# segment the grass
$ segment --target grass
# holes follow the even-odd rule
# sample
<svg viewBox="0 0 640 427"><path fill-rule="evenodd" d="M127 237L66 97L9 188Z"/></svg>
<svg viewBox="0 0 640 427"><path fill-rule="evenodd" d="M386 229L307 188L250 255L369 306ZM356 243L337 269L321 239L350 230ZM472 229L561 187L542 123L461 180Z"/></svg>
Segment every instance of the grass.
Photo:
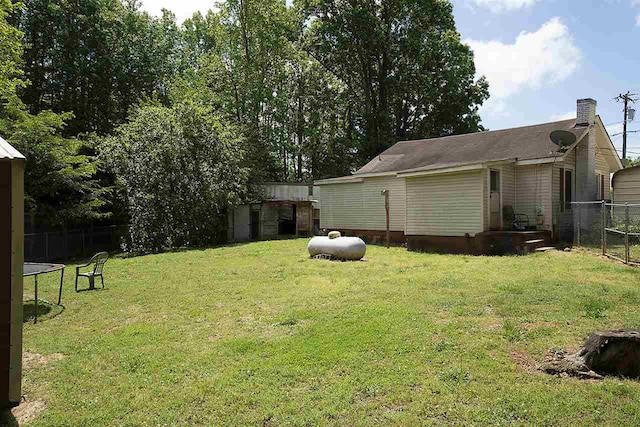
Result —
<svg viewBox="0 0 640 427"><path fill-rule="evenodd" d="M106 266L106 290L74 294L72 277L65 277L64 312L36 325L25 323L24 348L29 354L54 355L49 363L39 363L24 370L24 391L28 399L46 401L46 409L29 424L35 426L157 425L427 425L582 424L635 425L640 413L640 383L612 378L598 383L538 374L534 368L549 349L577 347L591 330L605 328L640 328L640 271L584 253L552 253L518 257L474 257L410 253L400 248L368 247L367 262L337 263L307 259L305 239L259 243L112 260ZM41 296L53 299L57 284L55 276L41 276ZM25 290L31 292L31 282L26 280Z"/></svg>

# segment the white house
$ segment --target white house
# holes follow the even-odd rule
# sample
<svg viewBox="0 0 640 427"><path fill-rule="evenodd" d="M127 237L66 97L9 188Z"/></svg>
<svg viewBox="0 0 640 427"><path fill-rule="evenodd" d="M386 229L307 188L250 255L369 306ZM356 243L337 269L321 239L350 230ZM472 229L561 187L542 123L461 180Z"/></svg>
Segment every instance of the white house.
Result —
<svg viewBox="0 0 640 427"><path fill-rule="evenodd" d="M390 191L390 227L394 241L407 243L410 249L438 249L457 252L482 253L499 238L524 239L535 237L570 240L573 226L572 201L610 199L609 176L623 167L601 120L596 114L596 100L582 99L577 101L577 118L523 127L421 140L399 142L373 159L351 176L315 181L322 191L321 228L338 230L372 239L382 238L386 226L383 190ZM575 137L575 142L561 146L551 141L550 134L554 131L567 131Z"/></svg>

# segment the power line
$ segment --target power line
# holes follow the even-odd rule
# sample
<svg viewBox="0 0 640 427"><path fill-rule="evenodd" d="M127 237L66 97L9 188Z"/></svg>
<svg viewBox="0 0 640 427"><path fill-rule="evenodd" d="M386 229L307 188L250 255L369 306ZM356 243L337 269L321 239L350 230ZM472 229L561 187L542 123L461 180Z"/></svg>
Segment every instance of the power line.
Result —
<svg viewBox="0 0 640 427"><path fill-rule="evenodd" d="M627 134L633 133L637 133L640 132L640 130L633 130L631 131L627 131ZM621 133L618 133L611 135L612 137L620 135L623 135L623 132L619 132Z"/></svg>

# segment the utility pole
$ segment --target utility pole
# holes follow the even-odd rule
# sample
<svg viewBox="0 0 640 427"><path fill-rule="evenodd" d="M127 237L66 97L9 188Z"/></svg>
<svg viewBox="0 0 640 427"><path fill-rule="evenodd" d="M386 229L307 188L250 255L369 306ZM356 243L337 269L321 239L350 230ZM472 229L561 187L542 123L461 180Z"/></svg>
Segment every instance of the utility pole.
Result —
<svg viewBox="0 0 640 427"><path fill-rule="evenodd" d="M627 127L629 108L628 106L629 102L634 102L638 99L634 97L638 94L631 94L628 90L626 94L621 94L614 99L620 102L624 102L624 109L623 132L623 140L622 157L624 166L626 166L627 137Z"/></svg>

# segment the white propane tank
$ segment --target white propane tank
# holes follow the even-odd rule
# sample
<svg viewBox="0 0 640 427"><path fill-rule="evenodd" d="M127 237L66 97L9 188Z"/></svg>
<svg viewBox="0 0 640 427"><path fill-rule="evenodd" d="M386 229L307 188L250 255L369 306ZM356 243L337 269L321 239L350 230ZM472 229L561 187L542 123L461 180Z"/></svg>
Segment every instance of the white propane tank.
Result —
<svg viewBox="0 0 640 427"><path fill-rule="evenodd" d="M322 254L329 254L338 259L355 260L359 260L363 258L366 252L366 245L364 241L357 237L341 237L331 238L324 236L317 236L310 240L307 248L311 257Z"/></svg>

